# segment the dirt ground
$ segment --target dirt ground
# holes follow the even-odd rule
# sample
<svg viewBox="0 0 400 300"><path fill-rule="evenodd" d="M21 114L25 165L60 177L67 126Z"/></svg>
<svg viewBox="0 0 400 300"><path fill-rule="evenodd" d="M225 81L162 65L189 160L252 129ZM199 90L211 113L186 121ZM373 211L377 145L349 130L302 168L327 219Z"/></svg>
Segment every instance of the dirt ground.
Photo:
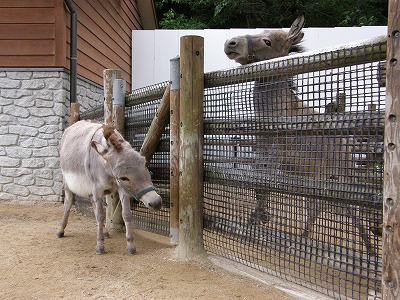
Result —
<svg viewBox="0 0 400 300"><path fill-rule="evenodd" d="M181 261L177 258L173 248L169 243L169 238L137 230L135 232L137 254L133 256L128 255L125 249L124 232L111 231L111 238L106 240L106 253L102 255L95 255L96 228L94 219L72 211L69 224L62 239L56 238L56 232L62 216L62 204L48 203L0 202L0 275L0 299L262 299L285 300L296 299L270 285L266 285L250 278L229 272L215 265L207 258L194 262Z"/></svg>

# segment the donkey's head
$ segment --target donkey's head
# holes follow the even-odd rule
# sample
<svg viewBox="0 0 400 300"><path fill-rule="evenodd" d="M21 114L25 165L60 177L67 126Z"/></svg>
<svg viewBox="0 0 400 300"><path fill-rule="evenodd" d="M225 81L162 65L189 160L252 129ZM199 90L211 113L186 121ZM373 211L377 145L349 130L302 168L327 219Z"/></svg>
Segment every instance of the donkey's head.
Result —
<svg viewBox="0 0 400 300"><path fill-rule="evenodd" d="M305 22L304 14L301 14L293 23L289 31L288 32L281 30L266 30L260 34L240 36L230 39L225 42L224 50L229 59L231 59L243 65L254 62L256 62L284 56L288 55L291 51L301 51L301 47L298 45L304 37L304 33L301 31Z"/></svg>
<svg viewBox="0 0 400 300"><path fill-rule="evenodd" d="M103 132L106 143L101 144L94 141L93 140L91 145L95 150L104 160L111 170L113 176L118 186L118 192L121 199L123 197L132 198L143 203L147 207L154 210L160 209L162 205L162 198L155 192L149 171L146 166L146 159L138 152L133 149L128 142L124 139L120 133L115 130L112 126L104 125L103 128Z"/></svg>

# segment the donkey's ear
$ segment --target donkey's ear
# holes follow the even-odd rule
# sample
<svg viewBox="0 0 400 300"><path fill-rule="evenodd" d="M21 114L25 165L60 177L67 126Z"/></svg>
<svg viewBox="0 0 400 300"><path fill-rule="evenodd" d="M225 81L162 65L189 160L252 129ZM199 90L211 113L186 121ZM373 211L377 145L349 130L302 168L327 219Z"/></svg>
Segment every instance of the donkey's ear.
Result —
<svg viewBox="0 0 400 300"><path fill-rule="evenodd" d="M305 35L300 31L303 29L305 22L305 16L304 12L300 14L292 24L290 29L288 33L288 40L298 41L295 43L299 43L303 37Z"/></svg>
<svg viewBox="0 0 400 300"><path fill-rule="evenodd" d="M304 33L302 32L301 31L299 35L297 35L297 37L293 40L292 45L294 45L299 44L302 40L304 36Z"/></svg>
<svg viewBox="0 0 400 300"><path fill-rule="evenodd" d="M99 143L95 141L92 141L91 143L91 147L94 148L97 153L103 157L104 157L104 156L108 151L108 149L107 148L103 146Z"/></svg>

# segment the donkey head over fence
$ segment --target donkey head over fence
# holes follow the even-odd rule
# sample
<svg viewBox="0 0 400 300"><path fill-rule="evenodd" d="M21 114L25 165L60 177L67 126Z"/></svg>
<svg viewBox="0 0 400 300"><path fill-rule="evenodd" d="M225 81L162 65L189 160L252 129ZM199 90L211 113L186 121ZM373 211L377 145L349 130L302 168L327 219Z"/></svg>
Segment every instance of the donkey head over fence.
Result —
<svg viewBox="0 0 400 300"><path fill-rule="evenodd" d="M260 34L240 36L229 39L225 43L224 50L229 59L231 59L243 65L254 62L272 59L285 56L292 52L300 52L304 49L299 44L302 40L305 34L301 31L305 22L304 14L301 14L293 23L289 31L288 32L281 30L266 30Z"/></svg>
<svg viewBox="0 0 400 300"><path fill-rule="evenodd" d="M257 162L253 167L258 171L262 170L271 176L299 176L296 178L314 178L316 182L328 182L336 181L339 185L354 182L354 177L351 173L354 165L352 158L352 148L347 139L338 135L323 136L314 134L310 135L281 135L273 136L266 134L256 136L256 144L253 148L257 158ZM289 31L279 30L266 30L260 34L235 37L226 41L223 49L229 58L243 65L250 63L286 56L293 51L299 52L304 51L299 44L305 35L302 31L305 21L303 13L293 23ZM260 122L267 122L273 117L295 118L301 116L320 115L320 112L310 107L297 96L290 75L277 78L260 78L255 81L253 96L254 111ZM257 204L255 210L250 217L250 223L263 222L269 222L270 218L269 210L271 193L266 185L266 189L256 189ZM324 199L312 199L307 202L307 219L302 235L309 236L313 226L322 209L321 205ZM373 252L369 235L358 214L358 209L353 205L348 205L347 210L359 232L368 252Z"/></svg>

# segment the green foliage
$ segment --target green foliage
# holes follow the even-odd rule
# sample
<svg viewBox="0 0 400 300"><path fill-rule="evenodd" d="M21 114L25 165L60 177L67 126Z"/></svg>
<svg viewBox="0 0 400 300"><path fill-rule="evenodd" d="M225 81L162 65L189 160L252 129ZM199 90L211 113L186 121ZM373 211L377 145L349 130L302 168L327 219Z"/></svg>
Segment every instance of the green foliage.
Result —
<svg viewBox="0 0 400 300"><path fill-rule="evenodd" d="M216 28L272 28L288 27L301 12L306 12L306 27L356 26L379 25L387 25L388 0L291 0L285 1L277 0L155 0L160 29L193 29Z"/></svg>
<svg viewBox="0 0 400 300"><path fill-rule="evenodd" d="M188 17L181 13L177 13L172 9L168 10L163 16L162 20L159 23L160 27L166 29L204 29L208 27L206 23L204 23L200 20L194 17Z"/></svg>

